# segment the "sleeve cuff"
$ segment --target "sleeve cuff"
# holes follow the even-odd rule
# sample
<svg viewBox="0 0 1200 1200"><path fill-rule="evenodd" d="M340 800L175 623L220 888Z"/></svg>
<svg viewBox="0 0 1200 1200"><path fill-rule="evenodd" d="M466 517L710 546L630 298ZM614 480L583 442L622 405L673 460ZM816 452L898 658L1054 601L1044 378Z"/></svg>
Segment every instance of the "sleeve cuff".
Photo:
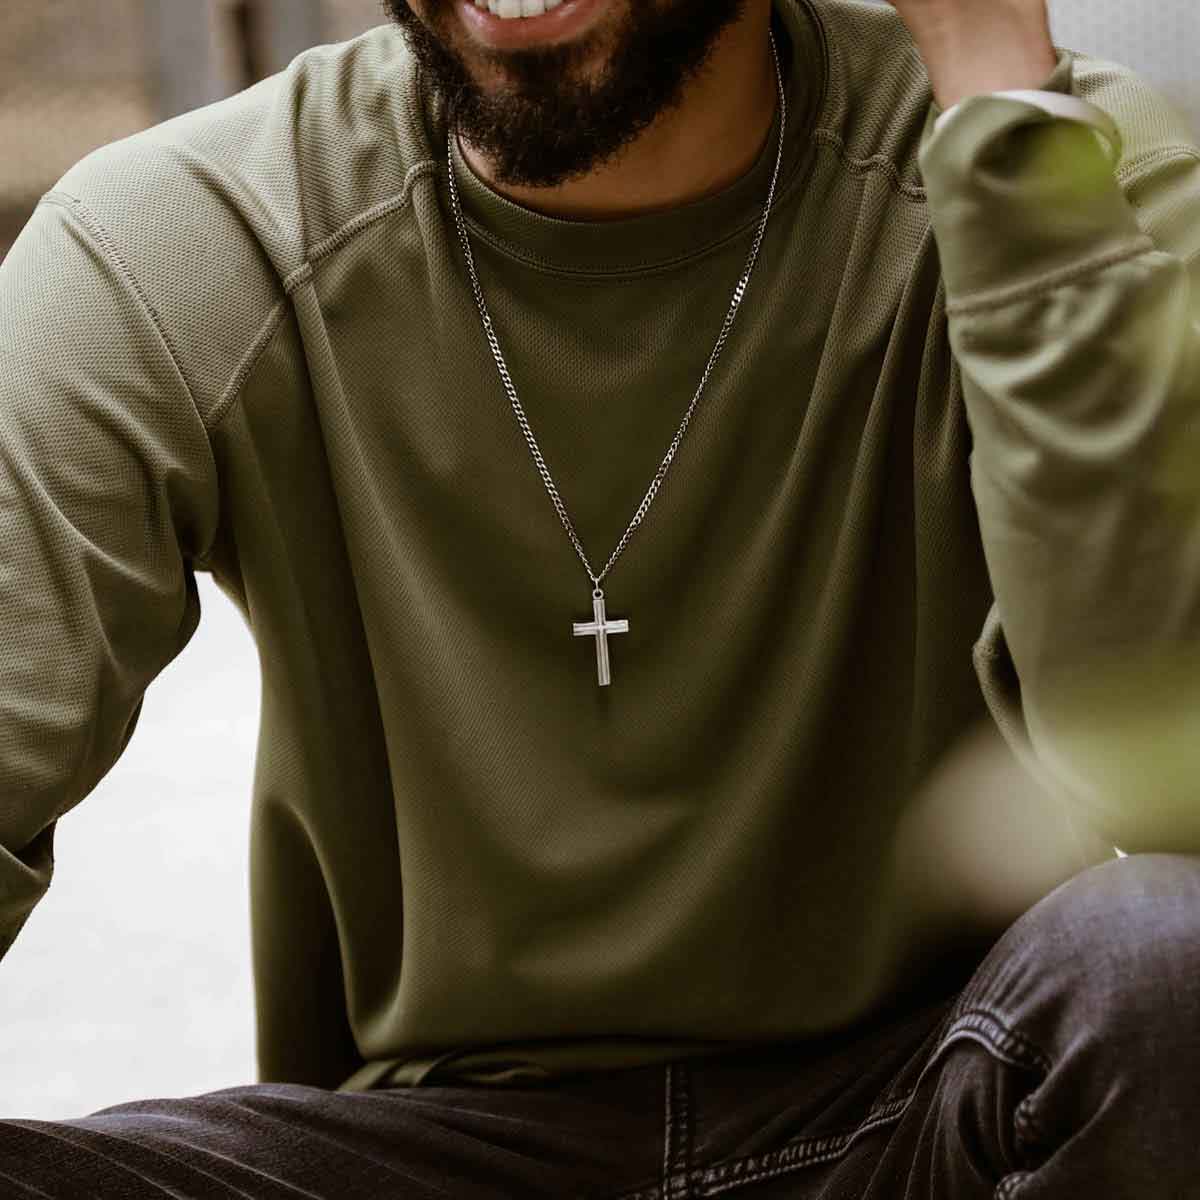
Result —
<svg viewBox="0 0 1200 1200"><path fill-rule="evenodd" d="M1133 211L1119 185L1105 141L1091 125L1046 110L1027 100L997 92L971 96L946 111L933 99L927 114L918 156L946 287L948 307L971 300L985 304L998 302L1004 292L1112 253L1127 254L1133 241L1145 240ZM1041 91L1073 96L1073 52L1060 49L1057 66Z"/></svg>

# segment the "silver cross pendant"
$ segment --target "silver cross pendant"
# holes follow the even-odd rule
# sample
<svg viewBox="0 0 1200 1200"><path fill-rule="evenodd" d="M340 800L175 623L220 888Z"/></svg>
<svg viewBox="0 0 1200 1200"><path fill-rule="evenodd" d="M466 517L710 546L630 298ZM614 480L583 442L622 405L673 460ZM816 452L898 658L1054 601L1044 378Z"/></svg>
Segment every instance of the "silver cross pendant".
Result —
<svg viewBox="0 0 1200 1200"><path fill-rule="evenodd" d="M606 620L604 593L598 586L592 593L594 618L592 622L573 623L574 636L594 636L596 640L596 649L599 686L605 686L611 683L610 667L607 638L609 634L629 632L629 620Z"/></svg>

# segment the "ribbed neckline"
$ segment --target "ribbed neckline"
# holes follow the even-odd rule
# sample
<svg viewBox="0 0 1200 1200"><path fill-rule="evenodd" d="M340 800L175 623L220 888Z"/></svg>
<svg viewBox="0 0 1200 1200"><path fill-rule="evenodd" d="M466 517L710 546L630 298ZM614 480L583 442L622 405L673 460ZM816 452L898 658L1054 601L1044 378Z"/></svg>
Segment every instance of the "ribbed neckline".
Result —
<svg viewBox="0 0 1200 1200"><path fill-rule="evenodd" d="M753 166L730 186L709 197L668 210L615 221L567 221L533 211L497 193L478 177L462 156L457 139L452 139L452 157L459 198L470 237L483 239L500 252L525 263L559 270L604 274L662 266L696 256L758 224L765 205L778 150L780 116L778 105L771 132ZM807 159L826 87L828 67L823 31L809 0L773 0L772 22L787 99L787 128L771 220L783 194ZM438 163L438 190L450 223L454 223L446 171L446 128L442 106L423 94L421 98L432 158Z"/></svg>

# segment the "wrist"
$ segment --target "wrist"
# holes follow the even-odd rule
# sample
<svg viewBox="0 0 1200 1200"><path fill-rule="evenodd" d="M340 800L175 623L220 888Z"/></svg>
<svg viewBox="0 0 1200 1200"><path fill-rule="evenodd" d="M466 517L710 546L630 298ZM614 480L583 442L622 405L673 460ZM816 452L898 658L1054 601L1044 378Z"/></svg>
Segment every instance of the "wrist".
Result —
<svg viewBox="0 0 1200 1200"><path fill-rule="evenodd" d="M931 25L928 30L914 40L929 75L935 100L944 110L972 95L1023 88L1036 89L1045 83L1058 66L1058 55L1044 17L1019 19L1010 11L998 6L988 16L969 25L962 21L945 20Z"/></svg>
<svg viewBox="0 0 1200 1200"><path fill-rule="evenodd" d="M1051 47L1048 53L1042 50L998 54L978 62L961 62L936 71L929 71L934 98L944 111L971 96L998 91L1041 88L1057 68L1057 55Z"/></svg>

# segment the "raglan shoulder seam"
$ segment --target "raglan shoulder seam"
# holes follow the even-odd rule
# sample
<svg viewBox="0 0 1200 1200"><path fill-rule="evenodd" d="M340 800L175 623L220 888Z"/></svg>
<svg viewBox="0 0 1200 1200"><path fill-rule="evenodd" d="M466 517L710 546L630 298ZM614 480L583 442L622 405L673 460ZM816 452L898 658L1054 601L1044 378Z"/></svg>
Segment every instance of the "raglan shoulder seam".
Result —
<svg viewBox="0 0 1200 1200"><path fill-rule="evenodd" d="M118 269L135 295L160 337L178 373L184 389L207 438L210 432L210 426L200 405L197 401L177 350L160 316L113 238L98 217L81 199L60 189L53 189L41 196L39 203L57 204L81 223L98 242L101 250Z"/></svg>
<svg viewBox="0 0 1200 1200"><path fill-rule="evenodd" d="M424 159L411 165L407 170L399 191L361 211L324 239L312 246L303 265L290 273L284 283L285 289L289 294L311 277L313 266L325 257L339 249L356 235L398 210L411 205L415 183L427 176L435 176L441 166L436 159Z"/></svg>

